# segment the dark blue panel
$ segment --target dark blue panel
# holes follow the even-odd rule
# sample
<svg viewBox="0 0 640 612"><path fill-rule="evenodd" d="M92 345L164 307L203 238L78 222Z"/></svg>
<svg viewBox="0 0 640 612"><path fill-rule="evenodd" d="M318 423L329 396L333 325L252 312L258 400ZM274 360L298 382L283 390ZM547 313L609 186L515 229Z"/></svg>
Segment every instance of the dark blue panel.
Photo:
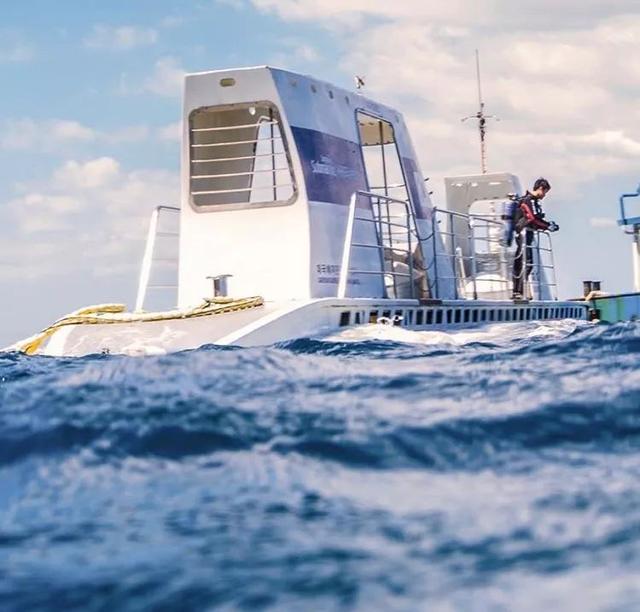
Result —
<svg viewBox="0 0 640 612"><path fill-rule="evenodd" d="M366 190L367 186L365 173L359 144L318 131L299 127L291 127L302 165L308 198L311 201L326 202L347 205L353 192L359 190ZM364 204L360 197L360 207Z"/></svg>

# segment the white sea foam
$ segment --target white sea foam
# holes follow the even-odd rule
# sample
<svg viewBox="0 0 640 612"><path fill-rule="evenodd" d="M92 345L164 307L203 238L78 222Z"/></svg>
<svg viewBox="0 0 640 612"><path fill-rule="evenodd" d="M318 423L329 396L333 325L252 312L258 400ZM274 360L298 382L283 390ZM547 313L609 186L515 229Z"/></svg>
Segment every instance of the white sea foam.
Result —
<svg viewBox="0 0 640 612"><path fill-rule="evenodd" d="M419 331L386 324L371 324L348 328L324 337L324 340L332 342L356 342L370 340L377 340L426 345L443 345L462 346L479 342L499 345L523 339L544 338L548 339L565 337L585 322L567 319L558 321L511 323L501 323L457 330L437 330Z"/></svg>

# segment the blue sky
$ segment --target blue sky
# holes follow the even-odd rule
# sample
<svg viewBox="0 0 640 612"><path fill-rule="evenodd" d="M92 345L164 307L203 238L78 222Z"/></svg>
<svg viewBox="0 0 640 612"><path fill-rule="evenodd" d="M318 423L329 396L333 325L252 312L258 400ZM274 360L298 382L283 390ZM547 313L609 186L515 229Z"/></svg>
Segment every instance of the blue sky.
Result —
<svg viewBox="0 0 640 612"><path fill-rule="evenodd" d="M57 317L84 304L106 301L133 301L148 212L156 203L176 204L178 195L180 84L183 72L248 65L271 64L312 74L350 88L354 73L366 75L368 94L400 108L406 115L425 174L432 177L437 205L442 205L442 177L477 170L477 136L460 118L475 111L474 48L481 48L486 103L502 120L489 128L489 169L515 171L526 184L542 173L555 185L546 207L563 228L555 240L562 295L576 294L582 278L600 277L612 291L631 288L630 241L613 224L618 193L635 188L640 178L640 60L637 52L640 24L636 1L614 0L606 5L592 0L506 2L501 0L433 2L365 0L238 0L187 2L160 0L61 1L25 0L3 6L0 27L0 72L3 82L0 110L0 346L35 331Z"/></svg>

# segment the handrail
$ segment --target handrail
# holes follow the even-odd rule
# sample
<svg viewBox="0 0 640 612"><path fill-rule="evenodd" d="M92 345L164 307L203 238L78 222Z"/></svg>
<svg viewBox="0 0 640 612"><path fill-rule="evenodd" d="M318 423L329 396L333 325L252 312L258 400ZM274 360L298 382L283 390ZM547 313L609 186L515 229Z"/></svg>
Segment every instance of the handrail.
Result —
<svg viewBox="0 0 640 612"><path fill-rule="evenodd" d="M372 192L355 191L350 200L341 263L337 296L343 299L346 295L349 276L356 274L377 274L386 279L391 278L395 295L399 294L396 278L409 277L411 298L415 292L414 280L416 272L411 242L415 239L426 256L426 248L432 249L430 259L420 270L426 277L429 296L440 298L439 282L450 281L457 298L476 299L482 294L510 298L513 292L512 257L503 243L502 232L504 221L497 215L476 215L433 208L431 233L423 237L408 201ZM530 283L535 281L538 299L546 290L556 300L557 283L551 238L548 232L536 232L536 242L528 247L524 245L522 275L526 274L526 261L531 260L531 276L523 288L525 295L531 295ZM376 248L381 254L381 271L349 270L353 248ZM374 223L378 237L377 244L353 243L355 221ZM371 198L372 219L356 215L356 199L361 196ZM395 266L399 259L390 256L391 251L405 255L408 272L399 272ZM400 205L403 212L389 212L390 205ZM444 268L438 263L443 260L450 262ZM527 249L531 249L536 252L528 256ZM385 293L390 287L385 280ZM399 242L392 245L392 236ZM478 245L485 245L479 253ZM386 264L391 259L390 269Z"/></svg>
<svg viewBox="0 0 640 612"><path fill-rule="evenodd" d="M191 148L203 148L212 147L227 146L249 144L255 144L261 142L267 142L277 140L282 140L281 135L276 137L262 138L249 140L237 141L222 142L216 143L201 143L191 144Z"/></svg>
<svg viewBox="0 0 640 612"><path fill-rule="evenodd" d="M369 274L378 275L383 278L391 276L395 293L397 293L396 277L409 278L410 291L412 298L414 293L414 282L413 257L411 251L411 231L410 222L413 218L409 205L407 201L376 193L362 190L358 190L352 194L349 205L337 292L337 297L342 298L346 297L349 274ZM368 270L350 270L351 255L353 248L373 248L379 251L381 258L381 267L380 271ZM377 244L371 244L353 243L353 236L355 221L375 224L377 239ZM395 271L393 267L393 259L391 270L385 268L385 252L397 252L406 254L408 271L406 273ZM363 196L376 201L377 215L372 201L371 210L374 218L355 217L355 213L358 196ZM391 242L391 226L403 228L407 239L407 248L400 248ZM406 224L402 225L391 221L391 218L402 217L398 215L391 215L388 208L389 204L397 204L403 207ZM381 206L383 201L386 205L386 221L383 217ZM389 244L385 244L385 228Z"/></svg>
<svg viewBox="0 0 640 612"><path fill-rule="evenodd" d="M628 220L626 216L625 205L625 199L640 197L640 184L635 193L630 193L622 194L619 198L619 202L621 218L618 222L619 225L629 225ZM638 218L636 217L634 220Z"/></svg>
<svg viewBox="0 0 640 612"><path fill-rule="evenodd" d="M264 125L276 125L279 123L276 121L259 121L256 123L239 125L223 126L214 127L206 128L192 128L191 132L197 133L206 132L225 131L229 130L242 129L257 127L261 127Z"/></svg>
<svg viewBox="0 0 640 612"><path fill-rule="evenodd" d="M159 216L162 211L180 212L180 208L163 205L159 205L153 210L150 221L147 236L140 274L137 295L135 305L135 312L139 312L143 310L146 294L149 287L149 282L156 240L157 236L170 236L179 235L178 233L168 232L158 232L157 229ZM164 288L171 288L167 286L157 286Z"/></svg>

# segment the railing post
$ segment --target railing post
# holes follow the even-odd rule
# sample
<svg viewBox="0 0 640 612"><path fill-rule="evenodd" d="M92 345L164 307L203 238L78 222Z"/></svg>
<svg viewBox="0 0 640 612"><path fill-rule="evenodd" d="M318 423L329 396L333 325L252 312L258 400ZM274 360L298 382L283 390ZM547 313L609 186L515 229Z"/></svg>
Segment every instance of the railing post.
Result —
<svg viewBox="0 0 640 612"><path fill-rule="evenodd" d="M448 218L449 224L449 230L448 235L451 241L451 250L450 261L451 265L454 275L454 280L455 296L457 300L460 297L458 287L458 273L456 265L455 244L455 231L454 220L453 216L450 211L447 211Z"/></svg>
<svg viewBox="0 0 640 612"><path fill-rule="evenodd" d="M413 261L413 253L411 239L410 214L409 206L405 206L406 218L407 237L408 259L409 274L410 290L410 295L413 300L415 295L414 284Z"/></svg>
<svg viewBox="0 0 640 612"><path fill-rule="evenodd" d="M475 245L475 238L473 222L471 216L468 219L468 240L471 242L468 244L471 261L471 268L473 291L473 299L477 300L478 298L476 276L476 268Z"/></svg>
<svg viewBox="0 0 640 612"><path fill-rule="evenodd" d="M149 280L154 250L159 212L157 207L153 212L150 221L141 269L135 306L135 311L138 312L142 311L146 295L147 288Z"/></svg>
<svg viewBox="0 0 640 612"><path fill-rule="evenodd" d="M350 263L351 246L353 237L353 232L357 192L353 192L349 206L347 223L345 235L340 272L337 294L338 299L344 299L346 296L346 292L348 277L348 271Z"/></svg>
<svg viewBox="0 0 640 612"><path fill-rule="evenodd" d="M439 297L438 277L437 262L436 232L437 219L437 215L438 211L437 207L433 207L432 212L432 232L434 267L434 280L435 294L432 298L438 299Z"/></svg>
<svg viewBox="0 0 640 612"><path fill-rule="evenodd" d="M538 295L538 300L542 300L542 270L541 266L540 243L540 239L539 232L536 232L536 241L537 263L537 273Z"/></svg>

